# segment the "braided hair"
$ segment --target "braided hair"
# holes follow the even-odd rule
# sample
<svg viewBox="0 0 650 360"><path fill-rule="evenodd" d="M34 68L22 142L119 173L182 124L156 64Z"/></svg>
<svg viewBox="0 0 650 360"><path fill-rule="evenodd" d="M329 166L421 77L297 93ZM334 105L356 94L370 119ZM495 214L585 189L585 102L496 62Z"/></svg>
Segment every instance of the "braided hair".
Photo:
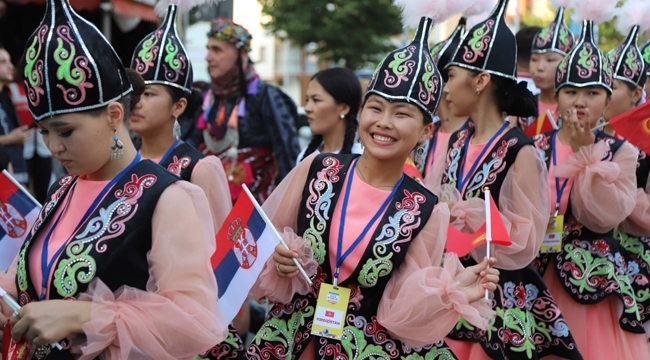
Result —
<svg viewBox="0 0 650 360"><path fill-rule="evenodd" d="M360 109L362 98L362 92L360 83L356 75L351 70L343 68L331 68L319 72L312 77L310 81L317 81L328 94L333 97L337 105L343 103L349 106L350 110L344 119L346 123L343 146L340 153L345 154L350 154L355 140L359 124L357 117ZM301 161L316 151L321 145L323 141L323 136L319 134L315 134L305 151L304 156L300 159Z"/></svg>

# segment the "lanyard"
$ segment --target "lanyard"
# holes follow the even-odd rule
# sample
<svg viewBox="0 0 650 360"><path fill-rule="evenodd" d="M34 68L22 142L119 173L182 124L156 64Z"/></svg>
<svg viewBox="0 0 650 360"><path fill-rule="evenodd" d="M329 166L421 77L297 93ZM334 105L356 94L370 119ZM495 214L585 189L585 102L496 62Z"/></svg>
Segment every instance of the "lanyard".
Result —
<svg viewBox="0 0 650 360"><path fill-rule="evenodd" d="M569 178L564 180L560 187L559 177L555 176L556 200L555 208L554 217L557 217L560 209L560 206L563 193L568 183ZM552 136L552 161L555 170L557 166L556 149L556 145L557 131L555 131Z"/></svg>
<svg viewBox="0 0 650 360"><path fill-rule="evenodd" d="M343 239L346 213L350 194L352 190L351 186L358 158L354 160L354 161L348 174L348 178L346 186L346 192L341 213L338 243L336 254L336 266L333 284L335 288L338 286L338 280L341 267L344 261L360 243L363 240L370 229L377 220L384 212L400 187L404 179L404 175L403 175L377 212L366 226L363 231L346 251L342 256Z"/></svg>
<svg viewBox="0 0 650 360"><path fill-rule="evenodd" d="M170 155L175 149L179 144L181 140L180 139L176 139L176 140L163 156L158 163L160 165L162 165L164 162Z"/></svg>
<svg viewBox="0 0 650 360"><path fill-rule="evenodd" d="M485 154L491 147L493 142L500 137L500 136L508 127L509 123L507 121L491 138L487 144L483 148L480 154L464 177L463 176L463 170L465 161L468 154L469 145L471 141L471 137L467 139L464 145L464 150L463 157L459 166L458 171L459 173L457 185L457 189L462 193L464 187L471 177L476 170L479 163L483 158Z"/></svg>
<svg viewBox="0 0 650 360"><path fill-rule="evenodd" d="M40 296L40 300L45 300L49 278L52 268L64 249L66 248L70 239L64 242L48 263L48 245L54 230L57 226L63 214L71 201L73 191L77 183L75 183L71 189L63 209L61 211L49 230L44 239L41 257L42 285L42 292ZM109 190L127 173L136 165L140 162L141 157L138 153L131 164L123 170L106 185L95 199L82 218L73 232L73 236L85 222L99 204Z"/></svg>

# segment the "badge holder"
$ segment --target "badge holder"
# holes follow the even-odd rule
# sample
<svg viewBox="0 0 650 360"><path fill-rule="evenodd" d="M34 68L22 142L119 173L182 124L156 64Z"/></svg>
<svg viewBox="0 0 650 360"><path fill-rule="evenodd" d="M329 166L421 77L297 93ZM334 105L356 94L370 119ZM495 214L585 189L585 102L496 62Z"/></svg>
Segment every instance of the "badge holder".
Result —
<svg viewBox="0 0 650 360"><path fill-rule="evenodd" d="M553 221L546 231L541 249L541 253L556 253L561 251L562 245L564 222L564 215L558 215L558 210L559 206L556 206L556 211L552 219Z"/></svg>
<svg viewBox="0 0 650 360"><path fill-rule="evenodd" d="M325 283L321 284L318 297L311 334L332 339L340 340L342 338L351 290L347 288L338 286L338 276L335 276L333 285Z"/></svg>

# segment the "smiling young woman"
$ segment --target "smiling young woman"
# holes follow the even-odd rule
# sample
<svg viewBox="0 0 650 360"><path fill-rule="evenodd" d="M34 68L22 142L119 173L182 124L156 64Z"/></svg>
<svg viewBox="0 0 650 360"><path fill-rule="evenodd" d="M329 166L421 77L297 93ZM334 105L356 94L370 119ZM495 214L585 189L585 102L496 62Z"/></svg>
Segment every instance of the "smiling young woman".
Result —
<svg viewBox="0 0 650 360"><path fill-rule="evenodd" d="M483 329L490 314L481 300L486 290L493 291L499 272L487 266L494 261L485 259L479 264L464 270L453 256L447 257L441 267L449 215L446 207L437 205L437 198L416 181L403 173L403 166L410 153L431 135L432 117L440 97L440 77L430 57L427 42L431 19L423 17L413 42L408 47L393 51L378 69L368 88L360 116L359 133L365 147L363 154L313 154L301 162L285 179L262 206L292 249L277 246L251 293L255 297L266 296L276 304L248 350L251 358L288 357L295 359L324 359L353 358L361 353L383 358L412 357L454 357L442 340L461 317ZM316 305L319 294L333 287L350 290L348 313L341 318L343 336L337 341L323 333L311 334L320 308ZM395 72L404 51L413 51L415 62L395 85ZM299 275L293 258L299 259L313 279L311 286ZM419 93L415 89L429 89Z"/></svg>
<svg viewBox="0 0 650 360"><path fill-rule="evenodd" d="M55 157L60 160L70 173L53 186L35 224L10 270L0 276L0 286L17 298L22 308L13 314L3 305L3 315L10 317L13 341L30 340L37 349L35 358L68 359L121 358L194 359L198 353L223 340L228 332L216 308L218 290L208 256L214 251L214 229L207 200L200 188L178 179L153 162L142 159L129 139L126 121L144 87L142 77L125 70L116 54L98 30L76 14L66 0L49 0L43 21L30 40L21 67L25 74L30 110L42 131L45 142ZM50 349L50 343L60 343L64 350ZM54 54L43 49L57 49Z"/></svg>

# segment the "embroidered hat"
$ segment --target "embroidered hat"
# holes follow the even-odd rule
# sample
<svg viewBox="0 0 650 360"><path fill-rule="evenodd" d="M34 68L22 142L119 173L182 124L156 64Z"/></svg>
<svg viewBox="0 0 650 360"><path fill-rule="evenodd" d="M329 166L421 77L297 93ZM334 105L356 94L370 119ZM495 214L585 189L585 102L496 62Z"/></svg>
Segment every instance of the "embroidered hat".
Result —
<svg viewBox="0 0 650 360"><path fill-rule="evenodd" d="M469 30L455 51L451 61L446 67L457 66L471 70L488 73L516 81L516 75L517 49L515 36L504 20L508 0L500 0L489 17L485 20L477 24Z"/></svg>
<svg viewBox="0 0 650 360"><path fill-rule="evenodd" d="M36 30L28 39L26 49L21 63L30 111L36 121L62 114L86 111L100 108L127 95L133 90L124 67L116 53L97 28L74 12L68 0L47 0L45 16Z"/></svg>
<svg viewBox="0 0 650 360"><path fill-rule="evenodd" d="M613 67L613 74L615 79L627 82L636 86L644 86L646 79L648 70L641 51L638 47L637 41L639 32L644 32L650 25L650 2L643 0L629 0L620 8L616 9L615 14L617 18L616 25L617 30L622 34L628 33L627 39L623 42L613 49L607 55L609 60Z"/></svg>
<svg viewBox="0 0 650 360"><path fill-rule="evenodd" d="M555 92L559 91L564 86L584 87L593 86L603 86L611 95L613 79L612 67L607 58L598 47L595 40L593 30L594 22L601 22L611 19L616 3L608 7L607 1L598 8L591 0L584 0L575 2L575 21L583 24L580 36L575 46L563 59L557 67L555 81Z"/></svg>
<svg viewBox="0 0 650 360"><path fill-rule="evenodd" d="M644 60L646 67L646 74L649 78L650 76L650 40L648 40L643 46L641 49L642 56Z"/></svg>
<svg viewBox="0 0 650 360"><path fill-rule="evenodd" d="M562 2L558 6L558 10L554 20L548 25L540 30L533 39L533 43L531 53L536 54L542 54L550 52L554 52L564 56L572 49L575 44L575 40L571 31L565 23L565 8L571 0L556 0L556 3Z"/></svg>
<svg viewBox="0 0 650 360"><path fill-rule="evenodd" d="M457 48L466 33L466 28L465 28L467 20L465 17L461 17L457 26L450 36L450 37L434 45L431 51L431 55L443 77L446 81L446 77L444 73L445 66L449 63Z"/></svg>
<svg viewBox="0 0 650 360"><path fill-rule="evenodd" d="M192 65L188 58L187 53L178 35L176 24L176 16L179 9L177 4L169 4L165 18L161 26L152 33L148 35L136 46L130 66L143 77L146 85L157 84L175 87L191 94L191 88L193 81Z"/></svg>
<svg viewBox="0 0 650 360"><path fill-rule="evenodd" d="M243 49L247 52L250 52L252 36L244 27L235 23L230 19L223 17L218 17L213 23L208 35L209 38L213 38L234 45L238 49Z"/></svg>

